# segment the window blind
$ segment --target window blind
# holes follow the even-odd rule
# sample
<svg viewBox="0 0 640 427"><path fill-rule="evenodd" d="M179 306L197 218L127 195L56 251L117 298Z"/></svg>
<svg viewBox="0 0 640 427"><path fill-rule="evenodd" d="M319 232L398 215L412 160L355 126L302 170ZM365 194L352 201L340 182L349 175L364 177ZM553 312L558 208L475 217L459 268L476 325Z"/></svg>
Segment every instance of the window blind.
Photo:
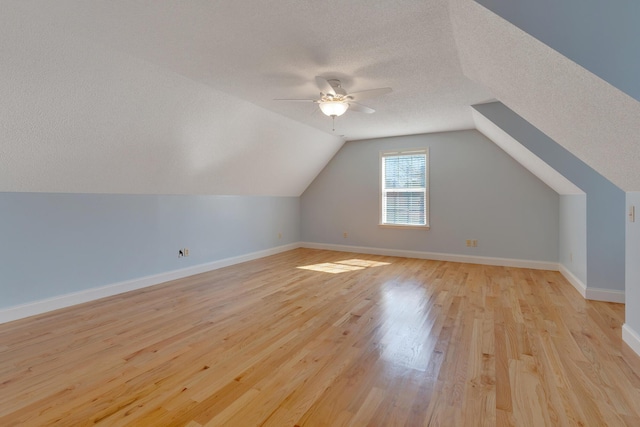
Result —
<svg viewBox="0 0 640 427"><path fill-rule="evenodd" d="M381 158L382 178L382 224L404 225L426 226L428 214L427 205L427 153L425 149L419 151L387 153L383 153Z"/></svg>

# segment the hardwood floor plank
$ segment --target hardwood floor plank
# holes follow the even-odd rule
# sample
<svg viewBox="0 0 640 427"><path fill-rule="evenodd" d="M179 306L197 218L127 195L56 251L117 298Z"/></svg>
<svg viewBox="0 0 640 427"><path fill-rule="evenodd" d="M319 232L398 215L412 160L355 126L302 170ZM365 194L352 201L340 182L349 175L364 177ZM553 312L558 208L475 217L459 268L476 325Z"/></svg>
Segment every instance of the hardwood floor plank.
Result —
<svg viewBox="0 0 640 427"><path fill-rule="evenodd" d="M549 426L640 426L640 359L621 341L624 305L583 300L558 272L554 272L303 249L299 249L144 289L0 325L0 426L74 425L235 426Z"/></svg>

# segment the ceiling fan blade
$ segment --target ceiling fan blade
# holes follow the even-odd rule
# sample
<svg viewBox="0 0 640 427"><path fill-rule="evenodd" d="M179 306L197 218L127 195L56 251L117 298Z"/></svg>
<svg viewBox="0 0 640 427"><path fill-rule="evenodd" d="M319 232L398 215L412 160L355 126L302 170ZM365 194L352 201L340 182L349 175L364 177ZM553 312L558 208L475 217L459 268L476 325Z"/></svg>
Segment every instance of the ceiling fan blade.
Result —
<svg viewBox="0 0 640 427"><path fill-rule="evenodd" d="M274 99L274 101L284 101L301 102L317 102L317 100L313 99Z"/></svg>
<svg viewBox="0 0 640 427"><path fill-rule="evenodd" d="M371 108L355 102L351 101L347 104L349 104L349 110L351 110L359 112L366 113L370 114L375 112L375 110Z"/></svg>
<svg viewBox="0 0 640 427"><path fill-rule="evenodd" d="M347 94L347 97L356 101L360 101L360 100L379 96L383 95L392 91L392 90L390 87L380 88L361 91Z"/></svg>
<svg viewBox="0 0 640 427"><path fill-rule="evenodd" d="M324 94L329 94L333 96L337 95L334 89L329 82L325 78L318 76L315 77L316 84L319 90Z"/></svg>

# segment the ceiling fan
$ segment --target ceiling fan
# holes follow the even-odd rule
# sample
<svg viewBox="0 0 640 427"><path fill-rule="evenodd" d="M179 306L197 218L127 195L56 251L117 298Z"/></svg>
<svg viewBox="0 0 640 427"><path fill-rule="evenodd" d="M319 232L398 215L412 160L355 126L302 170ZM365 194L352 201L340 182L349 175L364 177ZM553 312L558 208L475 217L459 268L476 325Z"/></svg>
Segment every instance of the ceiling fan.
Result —
<svg viewBox="0 0 640 427"><path fill-rule="evenodd" d="M316 76L315 81L317 86L320 91L320 97L317 99L274 99L278 101L311 102L317 103L321 111L327 116L334 118L343 115L348 109L359 112L368 113L374 113L375 110L359 103L360 100L379 96L391 92L391 88L387 87L348 93L342 88L341 83L338 79L325 79L324 77Z"/></svg>

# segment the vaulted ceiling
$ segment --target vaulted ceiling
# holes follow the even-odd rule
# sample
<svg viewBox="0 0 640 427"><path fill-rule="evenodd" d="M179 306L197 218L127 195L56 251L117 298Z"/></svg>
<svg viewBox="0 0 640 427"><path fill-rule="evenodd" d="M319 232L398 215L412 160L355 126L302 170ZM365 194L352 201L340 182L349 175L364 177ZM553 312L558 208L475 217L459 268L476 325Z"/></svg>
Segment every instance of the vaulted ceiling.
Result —
<svg viewBox="0 0 640 427"><path fill-rule="evenodd" d="M638 146L640 104L471 0L389 1L286 0L275 3L259 1L167 1L1 0L5 7L0 22L0 47L3 59L0 71L0 112L4 118L0 190L13 191L299 195L345 140L475 128L470 105L497 98L624 189L640 189L640 174L634 168L640 158ZM392 93L362 102L377 111L371 115L350 111L336 120L334 133L330 119L322 115L314 104L278 102L274 98L314 98L318 93L313 77L339 78L348 92L391 86Z"/></svg>
<svg viewBox="0 0 640 427"><path fill-rule="evenodd" d="M490 99L489 92L463 75L454 40L447 0L413 1L306 1L294 0L273 2L255 1L128 1L124 2L71 0L20 0L21 6L95 42L142 59L325 132L332 132L331 121L317 111L317 105L277 102L275 98L312 98L318 95L314 75L340 79L346 90L357 91L380 87L392 87L392 94L362 102L378 111L373 115L351 112L336 121L336 133L354 139L469 128L474 126L467 106Z"/></svg>

